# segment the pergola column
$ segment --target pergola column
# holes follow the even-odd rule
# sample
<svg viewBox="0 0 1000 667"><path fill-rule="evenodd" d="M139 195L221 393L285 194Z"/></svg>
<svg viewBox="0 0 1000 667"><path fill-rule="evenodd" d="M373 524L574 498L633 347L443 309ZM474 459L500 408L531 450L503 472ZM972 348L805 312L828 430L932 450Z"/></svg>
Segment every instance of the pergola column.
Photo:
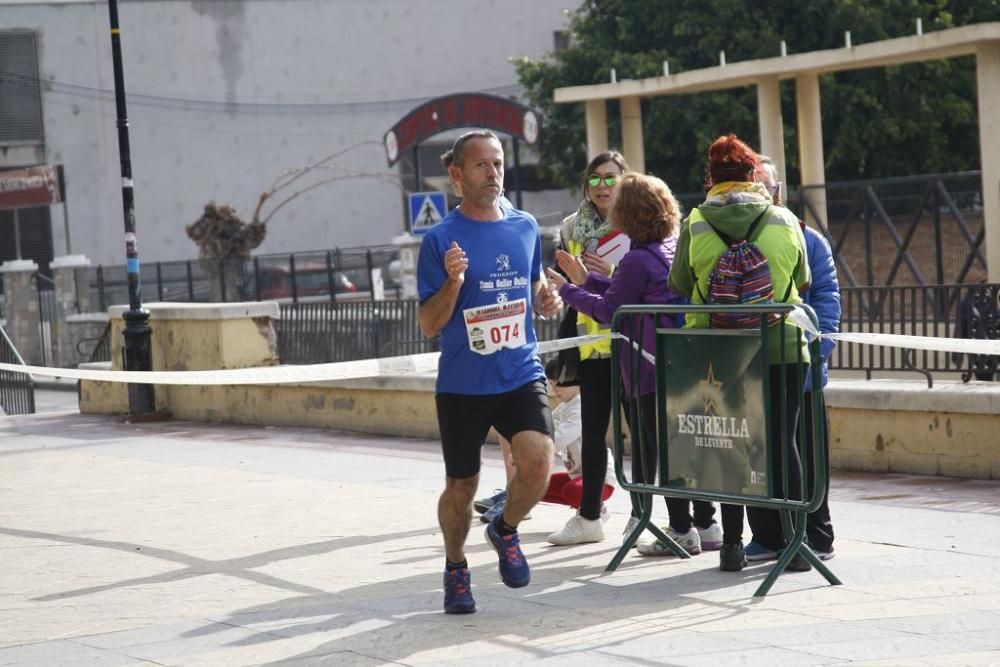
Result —
<svg viewBox="0 0 1000 667"><path fill-rule="evenodd" d="M796 77L796 102L798 146L801 182L801 186L821 186L802 190L804 198L810 205L804 207L804 221L815 226L820 223L825 229L827 223L825 183L825 176L820 96L818 74L803 74Z"/></svg>
<svg viewBox="0 0 1000 667"><path fill-rule="evenodd" d="M608 150L607 110L605 100L601 99L587 101L585 109L587 148L588 160L600 153Z"/></svg>
<svg viewBox="0 0 1000 667"><path fill-rule="evenodd" d="M779 180L786 181L785 154L780 89L780 82L778 77L768 77L757 81L757 95L760 142L760 151L772 159Z"/></svg>
<svg viewBox="0 0 1000 667"><path fill-rule="evenodd" d="M988 42L978 46L976 52L979 128L981 159L985 237L984 241L989 282L1000 282L1000 150L1000 114L996 113L1000 105L1000 42Z"/></svg>
<svg viewBox="0 0 1000 667"><path fill-rule="evenodd" d="M645 164L640 97L624 97L620 100L623 144L623 154L631 169L639 173L645 173Z"/></svg>

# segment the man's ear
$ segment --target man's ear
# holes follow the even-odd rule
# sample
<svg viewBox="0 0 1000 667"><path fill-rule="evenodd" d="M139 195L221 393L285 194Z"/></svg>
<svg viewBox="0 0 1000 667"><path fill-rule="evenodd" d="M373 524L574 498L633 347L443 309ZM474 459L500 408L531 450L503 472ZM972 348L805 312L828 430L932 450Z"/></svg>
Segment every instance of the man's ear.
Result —
<svg viewBox="0 0 1000 667"><path fill-rule="evenodd" d="M451 187L456 197L461 198L463 197L461 178L461 170L452 164L448 168L448 176Z"/></svg>

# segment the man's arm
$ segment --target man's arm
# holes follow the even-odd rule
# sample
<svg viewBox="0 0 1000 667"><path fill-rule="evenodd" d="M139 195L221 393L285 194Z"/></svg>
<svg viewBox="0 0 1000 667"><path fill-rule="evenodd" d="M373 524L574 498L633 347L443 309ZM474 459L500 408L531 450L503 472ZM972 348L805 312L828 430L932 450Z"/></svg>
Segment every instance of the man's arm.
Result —
<svg viewBox="0 0 1000 667"><path fill-rule="evenodd" d="M453 315L462 283L449 278L438 292L418 306L418 316L422 333L429 339L439 335Z"/></svg>
<svg viewBox="0 0 1000 667"><path fill-rule="evenodd" d="M838 333L841 316L841 297L835 262L831 249L826 239L817 231L810 228L805 230L807 238L808 261L812 278L812 282L807 294L807 303L812 306L817 315L822 333ZM825 338L820 341L823 360L829 359L835 346L835 341Z"/></svg>
<svg viewBox="0 0 1000 667"><path fill-rule="evenodd" d="M455 241L444 255L444 267L447 274L447 278L441 288L434 294L419 305L418 316L422 333L427 337L431 338L437 336L444 328L453 316L468 265L468 259L464 251Z"/></svg>

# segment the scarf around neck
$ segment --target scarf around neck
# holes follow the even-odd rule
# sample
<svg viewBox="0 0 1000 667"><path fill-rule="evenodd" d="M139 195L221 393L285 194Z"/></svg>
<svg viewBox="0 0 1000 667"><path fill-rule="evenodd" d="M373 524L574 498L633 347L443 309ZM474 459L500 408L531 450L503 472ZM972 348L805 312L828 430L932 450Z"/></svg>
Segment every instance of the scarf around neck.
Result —
<svg viewBox="0 0 1000 667"><path fill-rule="evenodd" d="M725 206L731 204L737 204L772 203L771 195L763 185L755 182L733 181L726 181L717 184L710 189L703 204L707 206Z"/></svg>
<svg viewBox="0 0 1000 667"><path fill-rule="evenodd" d="M578 208L574 228L573 239L585 248L590 239L599 239L606 235L611 229L610 220L602 221L592 203L585 199Z"/></svg>

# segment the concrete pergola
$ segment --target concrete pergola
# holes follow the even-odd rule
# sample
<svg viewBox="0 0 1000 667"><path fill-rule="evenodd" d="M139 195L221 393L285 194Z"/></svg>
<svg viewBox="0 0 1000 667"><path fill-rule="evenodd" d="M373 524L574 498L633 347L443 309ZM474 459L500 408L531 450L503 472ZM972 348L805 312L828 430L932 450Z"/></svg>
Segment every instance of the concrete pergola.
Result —
<svg viewBox="0 0 1000 667"><path fill-rule="evenodd" d="M659 77L555 89L554 98L557 103L585 102L588 153L591 157L608 148L606 100L615 99L620 101L623 153L634 170L645 172L645 165L640 98L714 91L754 85L757 91L761 151L773 158L780 178L785 175L785 152L779 81L793 78L796 92L796 116L801 184L806 185L825 185L819 79L819 75L846 70L888 66L969 55L976 56L986 255L990 282L1000 282L1000 22L991 22L915 35L851 47L847 34L843 48L748 61ZM813 210L825 213L825 190L818 188L805 191Z"/></svg>

